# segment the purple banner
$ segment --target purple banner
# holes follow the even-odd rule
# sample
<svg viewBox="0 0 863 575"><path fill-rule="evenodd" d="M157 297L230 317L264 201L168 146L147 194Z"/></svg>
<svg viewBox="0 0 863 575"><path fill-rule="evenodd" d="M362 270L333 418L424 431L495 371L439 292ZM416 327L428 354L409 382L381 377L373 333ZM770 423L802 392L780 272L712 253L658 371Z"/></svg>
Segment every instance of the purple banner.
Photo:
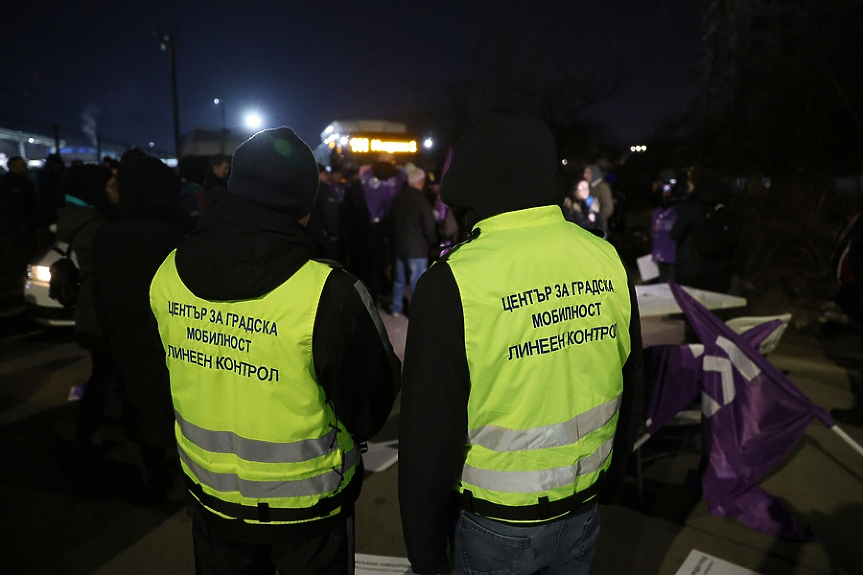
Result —
<svg viewBox="0 0 863 575"><path fill-rule="evenodd" d="M757 486L758 480L784 458L793 448L809 423L816 417L829 428L835 424L827 411L815 405L769 361L758 353L758 341L767 335L756 331L749 335L739 335L676 284L670 281L672 293L704 346L702 385L702 419L703 447L710 461L702 477L703 498L709 504L712 515L732 517L757 530L778 537L799 540L811 540L814 536L809 528L801 526L770 494Z"/></svg>

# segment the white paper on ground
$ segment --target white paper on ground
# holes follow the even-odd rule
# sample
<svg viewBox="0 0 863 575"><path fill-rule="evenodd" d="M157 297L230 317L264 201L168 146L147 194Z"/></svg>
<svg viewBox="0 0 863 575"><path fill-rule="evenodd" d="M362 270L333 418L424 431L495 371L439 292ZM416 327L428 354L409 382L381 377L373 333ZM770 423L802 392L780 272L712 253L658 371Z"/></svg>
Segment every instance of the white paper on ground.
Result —
<svg viewBox="0 0 863 575"><path fill-rule="evenodd" d="M368 451L362 455L364 466L366 471L377 472L382 472L388 469L398 461L398 448L394 447L398 443L397 439L379 443L368 442Z"/></svg>
<svg viewBox="0 0 863 575"><path fill-rule="evenodd" d="M412 575L409 562L406 558L391 557L363 554L355 554L356 570L356 575L372 575L387 574Z"/></svg>
<svg viewBox="0 0 863 575"><path fill-rule="evenodd" d="M675 575L759 575L758 573L712 556L697 550L693 549Z"/></svg>
<svg viewBox="0 0 863 575"><path fill-rule="evenodd" d="M652 254L647 254L636 259L641 279L641 280L645 282L659 277L659 272L658 267L652 258Z"/></svg>

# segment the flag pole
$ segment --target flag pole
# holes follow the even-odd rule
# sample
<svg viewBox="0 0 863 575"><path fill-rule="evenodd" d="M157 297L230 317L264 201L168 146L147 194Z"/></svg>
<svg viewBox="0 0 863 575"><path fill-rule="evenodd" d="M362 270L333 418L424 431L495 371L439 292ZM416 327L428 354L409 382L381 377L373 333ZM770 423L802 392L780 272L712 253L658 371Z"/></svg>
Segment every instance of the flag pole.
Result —
<svg viewBox="0 0 863 575"><path fill-rule="evenodd" d="M857 443L843 430L839 426L834 424L834 425L828 429L832 430L859 454L863 457L863 448Z"/></svg>

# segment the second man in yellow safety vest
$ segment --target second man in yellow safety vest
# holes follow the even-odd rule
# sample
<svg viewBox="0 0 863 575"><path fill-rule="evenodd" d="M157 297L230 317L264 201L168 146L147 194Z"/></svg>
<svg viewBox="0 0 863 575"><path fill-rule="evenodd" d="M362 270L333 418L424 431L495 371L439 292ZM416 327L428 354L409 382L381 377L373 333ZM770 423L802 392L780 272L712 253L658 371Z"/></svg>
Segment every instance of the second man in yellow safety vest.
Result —
<svg viewBox="0 0 863 575"><path fill-rule="evenodd" d="M458 573L537 572L569 575L587 573L599 527L598 500L604 500L619 486L640 420L641 358L640 324L634 288L612 244L565 220L559 205L565 197L551 130L535 117L494 114L475 123L457 143L441 188L441 199L464 214L468 238L422 276L414 297L406 345L400 426L399 499L408 557L415 573L446 573L448 542Z"/></svg>

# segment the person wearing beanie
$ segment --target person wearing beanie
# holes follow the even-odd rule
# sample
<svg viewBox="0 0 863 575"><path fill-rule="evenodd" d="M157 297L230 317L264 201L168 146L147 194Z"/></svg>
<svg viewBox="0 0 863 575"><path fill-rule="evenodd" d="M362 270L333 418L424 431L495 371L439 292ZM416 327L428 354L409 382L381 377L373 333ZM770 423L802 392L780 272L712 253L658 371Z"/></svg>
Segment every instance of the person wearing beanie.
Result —
<svg viewBox="0 0 863 575"><path fill-rule="evenodd" d="M84 164L69 166L59 186L66 202L58 209L57 240L71 246L82 278L77 302L74 311L76 342L87 350L91 357L91 372L87 381L73 390L74 395L81 398L78 414L75 443L77 448L86 454L101 449L99 431L104 411L112 390L119 389L121 401L124 397L121 389L122 383L95 309L92 275L94 269L93 252L93 240L97 232L110 221L119 200L116 179L110 170L100 165Z"/></svg>
<svg viewBox="0 0 863 575"><path fill-rule="evenodd" d="M181 494L178 462L173 431L174 419L167 368L149 302L149 287L151 279L167 255L178 246L182 236L190 230L190 220L180 215L178 203L181 183L178 173L157 158L141 154L125 154L118 163L117 182L120 196L118 217L101 228L93 239L93 281L96 309L113 357L121 373L130 409L125 416L124 429L139 449L144 479L143 501L153 503L163 501L173 483L177 484L177 493Z"/></svg>
<svg viewBox="0 0 863 575"><path fill-rule="evenodd" d="M399 501L405 543L412 570L419 574L448 572L450 556L458 573L504 572L517 562L521 572L587 573L599 529L598 502L612 502L624 478L626 462L641 422L642 383L640 322L633 281L612 245L564 218L560 207L564 193L555 143L549 127L535 117L513 114L492 114L474 123L456 144L439 192L443 201L464 216L467 237L421 276L413 299L405 350L399 438Z"/></svg>
<svg viewBox="0 0 863 575"><path fill-rule="evenodd" d="M600 228L604 233L607 239L610 233L609 226L609 221L614 212L614 204L613 193L609 184L605 181L601 169L595 164L591 164L585 167L583 176L590 184L590 193L597 201L599 205L599 222Z"/></svg>
<svg viewBox="0 0 863 575"><path fill-rule="evenodd" d="M364 284L333 262L316 260L318 246L305 227L317 196L318 170L311 150L290 128L282 127L257 132L234 152L226 197L203 214L195 227L165 259L150 284L150 301L168 366L176 425L176 437L183 478L194 500L193 537L197 573L353 572L353 511L363 477L361 446L385 424L400 386L400 364Z"/></svg>

